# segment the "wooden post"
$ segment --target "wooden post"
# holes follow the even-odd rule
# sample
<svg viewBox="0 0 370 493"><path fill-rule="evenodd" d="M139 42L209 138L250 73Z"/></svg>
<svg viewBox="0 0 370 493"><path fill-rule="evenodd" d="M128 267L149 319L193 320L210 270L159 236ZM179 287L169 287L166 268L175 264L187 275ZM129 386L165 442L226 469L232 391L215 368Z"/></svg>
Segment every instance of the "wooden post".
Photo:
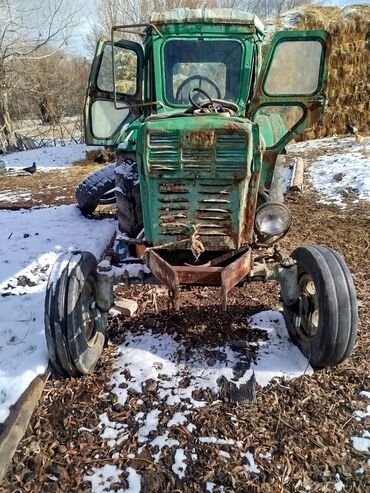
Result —
<svg viewBox="0 0 370 493"><path fill-rule="evenodd" d="M291 182L289 189L289 191L298 191L302 192L303 188L303 182L304 164L304 160L300 157L298 157L294 165Z"/></svg>
<svg viewBox="0 0 370 493"><path fill-rule="evenodd" d="M49 368L44 375L37 376L31 383L13 407L9 416L5 422L0 437L0 485L4 477L11 462L19 443L25 434L30 420L41 395L45 385L50 375Z"/></svg>

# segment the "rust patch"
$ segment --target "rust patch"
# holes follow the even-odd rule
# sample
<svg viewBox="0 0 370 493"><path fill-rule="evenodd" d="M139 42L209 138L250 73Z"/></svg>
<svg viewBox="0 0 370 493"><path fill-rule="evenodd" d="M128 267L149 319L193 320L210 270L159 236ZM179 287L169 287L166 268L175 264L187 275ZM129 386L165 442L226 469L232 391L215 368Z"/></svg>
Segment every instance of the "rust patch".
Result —
<svg viewBox="0 0 370 493"><path fill-rule="evenodd" d="M183 137L184 145L189 146L195 148L199 148L203 149L214 145L215 141L215 134L214 130L208 128L204 128L197 131L189 132L185 133Z"/></svg>
<svg viewBox="0 0 370 493"><path fill-rule="evenodd" d="M249 249L246 253L223 269L221 273L222 300L222 306L224 310L226 310L227 304L227 296L229 291L235 286L250 272L252 264L251 255L251 250Z"/></svg>
<svg viewBox="0 0 370 493"><path fill-rule="evenodd" d="M245 132L245 130L243 124L238 122L231 122L226 125L225 126L223 129L226 133L231 134Z"/></svg>

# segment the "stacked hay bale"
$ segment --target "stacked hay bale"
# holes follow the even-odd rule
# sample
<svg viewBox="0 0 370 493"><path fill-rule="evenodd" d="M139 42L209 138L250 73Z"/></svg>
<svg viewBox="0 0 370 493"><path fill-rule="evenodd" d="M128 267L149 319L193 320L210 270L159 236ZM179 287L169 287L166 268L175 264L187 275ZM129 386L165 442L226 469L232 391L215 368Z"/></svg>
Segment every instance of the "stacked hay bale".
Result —
<svg viewBox="0 0 370 493"><path fill-rule="evenodd" d="M275 30L286 29L299 29L303 30L324 29L330 33L332 38L332 52L329 64L329 75L327 92L328 96L328 105L323 120L306 131L302 136L303 140L348 133L347 124L352 123L362 135L370 133L370 5L364 4L347 6L343 8L311 5L302 7L297 11L291 12L275 20Z"/></svg>

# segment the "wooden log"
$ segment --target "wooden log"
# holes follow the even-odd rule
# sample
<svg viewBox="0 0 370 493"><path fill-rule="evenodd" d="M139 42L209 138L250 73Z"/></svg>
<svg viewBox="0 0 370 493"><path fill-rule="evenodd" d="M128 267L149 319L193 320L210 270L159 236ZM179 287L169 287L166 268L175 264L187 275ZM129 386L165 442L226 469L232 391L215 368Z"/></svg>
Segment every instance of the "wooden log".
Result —
<svg viewBox="0 0 370 493"><path fill-rule="evenodd" d="M4 477L11 462L19 443L25 434L30 420L50 374L49 368L44 374L37 376L31 383L13 407L9 416L3 424L0 436L0 485Z"/></svg>
<svg viewBox="0 0 370 493"><path fill-rule="evenodd" d="M300 157L298 157L294 165L291 182L289 189L289 191L298 191L302 192L303 188L303 182L304 164L304 160Z"/></svg>

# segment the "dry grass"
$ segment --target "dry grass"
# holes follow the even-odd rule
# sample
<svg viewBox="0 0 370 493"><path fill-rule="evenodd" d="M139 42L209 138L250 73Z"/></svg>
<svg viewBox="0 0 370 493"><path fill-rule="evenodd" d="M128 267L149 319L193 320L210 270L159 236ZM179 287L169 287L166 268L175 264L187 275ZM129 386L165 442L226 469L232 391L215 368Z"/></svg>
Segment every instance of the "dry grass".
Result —
<svg viewBox="0 0 370 493"><path fill-rule="evenodd" d="M70 168L46 171L38 171L32 175L21 171L18 173L10 173L0 177L0 195L5 198L0 198L0 209L14 209L34 207L45 205L54 205L71 204L76 202L75 195L75 189L79 182L85 178L90 173L102 165L87 160L84 165L76 165Z"/></svg>

